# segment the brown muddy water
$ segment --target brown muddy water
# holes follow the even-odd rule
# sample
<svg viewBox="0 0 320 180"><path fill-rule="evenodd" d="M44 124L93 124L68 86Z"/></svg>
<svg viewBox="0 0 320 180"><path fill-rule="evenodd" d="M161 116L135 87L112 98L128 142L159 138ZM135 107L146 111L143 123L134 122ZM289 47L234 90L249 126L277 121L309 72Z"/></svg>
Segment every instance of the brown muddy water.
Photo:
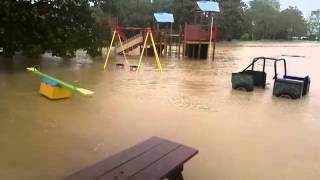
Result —
<svg viewBox="0 0 320 180"><path fill-rule="evenodd" d="M21 58L15 58L13 63L0 63L0 180L52 180L59 179L146 139L152 136L167 138L199 149L199 153L185 165L184 177L188 180L315 180L320 178L320 71L319 53L320 44L311 42L236 42L218 44L215 61L180 59L162 59L164 73L160 74L156 69L156 62L152 59L146 59L142 73L137 74L128 70L116 70L114 63L124 60L120 56L113 60L107 71L103 71L101 60L94 61L80 52L77 58L64 60L46 55L36 60L28 60ZM273 75L273 65L268 63L268 86L266 90L259 89L251 93L231 90L231 73L242 70L256 56L282 57L280 55L296 55L305 57L287 57L288 74L301 76L310 75L312 80L310 94L301 100L292 100L272 97ZM74 95L70 100L50 101L38 94L40 78L23 70L25 66L39 64L42 70L61 79L95 91L95 95L90 98ZM130 57L130 64L137 64L137 57Z"/></svg>

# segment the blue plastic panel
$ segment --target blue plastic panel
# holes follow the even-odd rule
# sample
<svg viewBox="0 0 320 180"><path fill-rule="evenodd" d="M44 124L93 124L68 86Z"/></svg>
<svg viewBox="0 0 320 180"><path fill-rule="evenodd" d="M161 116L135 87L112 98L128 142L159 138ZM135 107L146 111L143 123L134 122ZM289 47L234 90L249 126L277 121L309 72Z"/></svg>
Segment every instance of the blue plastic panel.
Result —
<svg viewBox="0 0 320 180"><path fill-rule="evenodd" d="M43 78L42 81L47 84L54 87L58 87L59 86L59 82L58 84L57 82L47 78Z"/></svg>
<svg viewBox="0 0 320 180"><path fill-rule="evenodd" d="M218 2L210 1L197 1L198 7L199 7L201 11L206 12L220 12L219 4Z"/></svg>
<svg viewBox="0 0 320 180"><path fill-rule="evenodd" d="M162 23L174 23L174 18L173 14L169 13L154 13L154 16L157 22Z"/></svg>

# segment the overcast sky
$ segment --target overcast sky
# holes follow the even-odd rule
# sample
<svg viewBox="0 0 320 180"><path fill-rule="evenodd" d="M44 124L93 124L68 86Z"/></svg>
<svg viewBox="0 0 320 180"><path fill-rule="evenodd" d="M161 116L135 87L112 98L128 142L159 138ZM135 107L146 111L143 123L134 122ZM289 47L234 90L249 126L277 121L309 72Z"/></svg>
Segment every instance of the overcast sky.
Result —
<svg viewBox="0 0 320 180"><path fill-rule="evenodd" d="M296 6L303 12L305 17L308 17L311 13L312 10L320 9L320 0L280 0L281 8L281 9L285 9L290 6ZM243 0L244 2L248 2L252 0Z"/></svg>

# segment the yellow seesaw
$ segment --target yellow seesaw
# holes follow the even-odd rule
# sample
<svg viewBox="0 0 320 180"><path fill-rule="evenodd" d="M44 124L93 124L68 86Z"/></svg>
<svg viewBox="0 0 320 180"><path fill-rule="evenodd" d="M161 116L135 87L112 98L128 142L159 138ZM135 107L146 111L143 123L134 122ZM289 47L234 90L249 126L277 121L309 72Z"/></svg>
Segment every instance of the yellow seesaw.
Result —
<svg viewBox="0 0 320 180"><path fill-rule="evenodd" d="M62 81L40 71L33 67L28 67L27 70L41 77L43 77L43 81L41 82L40 89L40 94L44 95L50 99L58 99L67 98L71 96L71 91L78 93L85 96L91 96L95 93L94 92L86 89L77 87L68 83Z"/></svg>

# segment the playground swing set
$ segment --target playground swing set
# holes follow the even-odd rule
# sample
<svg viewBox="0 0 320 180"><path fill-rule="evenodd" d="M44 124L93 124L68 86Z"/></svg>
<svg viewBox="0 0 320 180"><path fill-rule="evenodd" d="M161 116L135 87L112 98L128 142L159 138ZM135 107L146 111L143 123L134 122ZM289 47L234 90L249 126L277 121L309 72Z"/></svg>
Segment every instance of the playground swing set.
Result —
<svg viewBox="0 0 320 180"><path fill-rule="evenodd" d="M155 43L151 28L147 28L127 27L118 27L113 30L113 32L112 39L109 47L108 50L107 56L104 65L104 70L105 70L108 64L109 59L111 54L111 50L116 37L117 35L121 48L121 53L123 54L125 62L130 68L131 71L139 71L139 70L141 66L144 53L145 49L147 48L147 44L150 37L152 48L153 46L154 53L158 68L162 74L162 72L163 72L160 59L159 56ZM145 31L146 33L144 40L142 51L141 51L138 65L129 65L129 63L126 55L125 48L120 36L120 31L118 30L124 30L135 31L139 30L140 31ZM120 67L124 67L124 64L120 63L117 63L116 66ZM140 38L139 35L138 38Z"/></svg>
<svg viewBox="0 0 320 180"><path fill-rule="evenodd" d="M31 72L43 78L40 84L40 91L39 89L40 94L46 97L51 100L65 99L71 97L72 92L78 93L85 96L93 96L94 92L86 89L77 87L75 86L53 77L40 71L35 67L27 67L27 71ZM138 71L141 66L143 57L149 38L150 38L152 46L154 50L155 58L159 69L162 74L162 68L159 56L156 47L151 28L121 28L127 30L146 30L146 36L144 42L142 51L140 57L138 66L130 65L130 70L134 70L138 72ZM119 33L116 28L113 32L112 41L111 41L104 67L105 70L110 56L112 46L116 36L117 36L120 43L121 49L124 56L124 60L127 65L129 65L125 52L125 50ZM124 64L118 64L116 65L124 67Z"/></svg>

